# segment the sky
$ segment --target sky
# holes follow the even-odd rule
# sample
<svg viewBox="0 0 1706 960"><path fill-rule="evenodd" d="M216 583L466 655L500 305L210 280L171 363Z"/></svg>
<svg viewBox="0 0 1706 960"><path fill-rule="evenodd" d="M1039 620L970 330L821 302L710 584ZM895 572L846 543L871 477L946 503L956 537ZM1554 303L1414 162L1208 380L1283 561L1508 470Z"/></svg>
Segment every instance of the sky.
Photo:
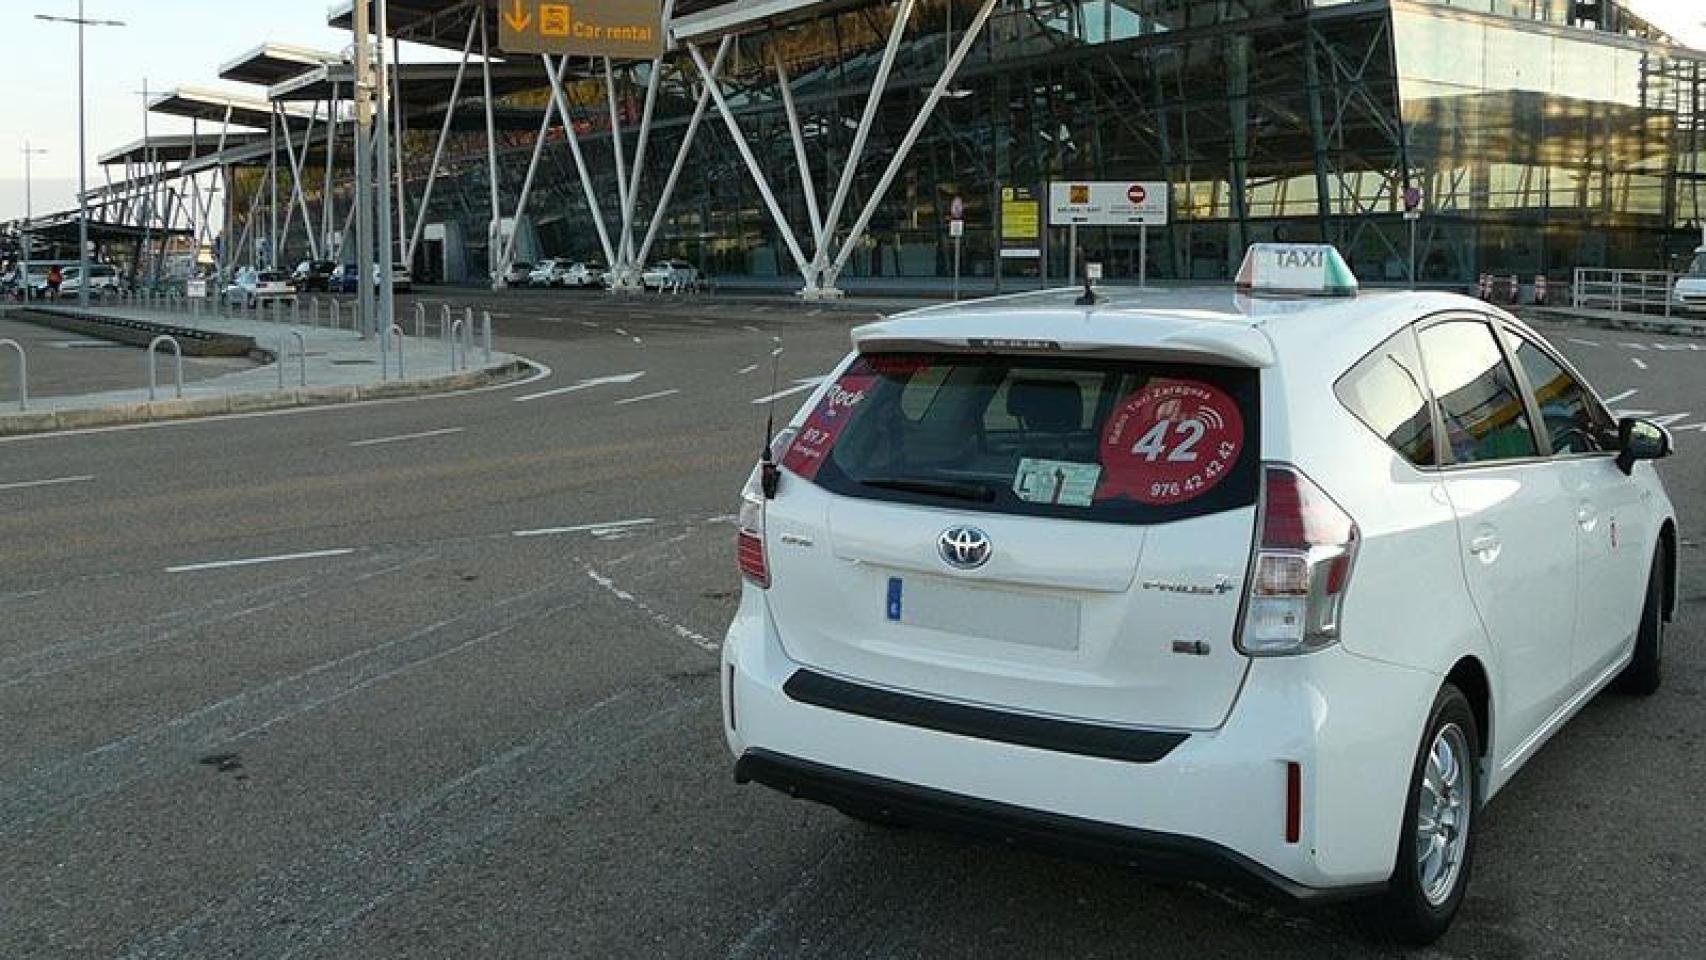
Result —
<svg viewBox="0 0 1706 960"><path fill-rule="evenodd" d="M142 137L142 86L157 91L180 86L208 87L259 96L261 90L215 80L219 66L266 41L337 51L348 44L349 36L324 26L330 0L85 0L87 17L123 21L128 25L87 30L88 140L90 158ZM49 152L34 158L35 209L38 213L73 206L76 182L75 27L34 20L34 14L77 16L77 0L0 0L0 34L6 41L0 67L0 221L24 214L24 143ZM1692 45L1706 49L1706 3L1701 0L1626 0L1631 7ZM152 133L188 132L188 122L156 117L150 121ZM90 183L104 182L91 158Z"/></svg>

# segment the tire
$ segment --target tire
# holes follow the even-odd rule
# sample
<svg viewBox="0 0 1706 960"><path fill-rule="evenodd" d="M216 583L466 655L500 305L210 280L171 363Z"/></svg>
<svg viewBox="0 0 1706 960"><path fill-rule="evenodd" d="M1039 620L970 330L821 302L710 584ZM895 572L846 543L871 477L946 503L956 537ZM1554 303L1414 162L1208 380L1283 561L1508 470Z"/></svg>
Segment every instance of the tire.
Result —
<svg viewBox="0 0 1706 960"><path fill-rule="evenodd" d="M1669 574L1667 558L1662 545L1654 553L1632 660L1613 682L1612 689L1619 693L1641 696L1650 696L1660 688L1662 679L1661 665L1665 627L1663 612L1664 585Z"/></svg>
<svg viewBox="0 0 1706 960"><path fill-rule="evenodd" d="M1395 870L1384 893L1354 906L1353 918L1366 935L1379 941L1422 946L1436 941L1449 927L1462 902L1471 877L1476 834L1477 801L1481 792L1479 780L1480 734L1471 705L1457 686L1446 682L1437 695L1413 764L1398 846ZM1438 851L1441 862L1420 855L1421 835L1429 834L1444 847ZM1451 819L1441 816L1438 803L1425 819L1420 809L1423 793L1439 797ZM1434 762L1436 751L1444 749L1454 758L1454 772ZM1443 780L1448 787L1444 793L1423 785ZM1424 823L1439 823L1439 831L1426 830Z"/></svg>

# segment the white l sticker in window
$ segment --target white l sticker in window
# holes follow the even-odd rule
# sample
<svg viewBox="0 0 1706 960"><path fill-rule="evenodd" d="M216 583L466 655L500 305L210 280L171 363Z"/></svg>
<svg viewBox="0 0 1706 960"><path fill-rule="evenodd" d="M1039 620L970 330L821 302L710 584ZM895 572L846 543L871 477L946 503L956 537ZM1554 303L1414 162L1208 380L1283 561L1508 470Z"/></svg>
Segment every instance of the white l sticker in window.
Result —
<svg viewBox="0 0 1706 960"><path fill-rule="evenodd" d="M1022 458L1019 463L1013 486L1014 493L1022 501L1029 503L1089 507L1092 503L1102 470L1099 464L1027 458Z"/></svg>

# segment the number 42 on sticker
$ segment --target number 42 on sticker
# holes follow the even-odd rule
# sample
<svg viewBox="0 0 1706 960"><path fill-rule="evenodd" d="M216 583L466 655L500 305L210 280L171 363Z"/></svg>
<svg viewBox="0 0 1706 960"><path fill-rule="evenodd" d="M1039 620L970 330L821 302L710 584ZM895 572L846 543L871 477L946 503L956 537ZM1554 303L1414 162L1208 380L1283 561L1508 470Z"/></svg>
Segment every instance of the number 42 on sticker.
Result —
<svg viewBox="0 0 1706 960"><path fill-rule="evenodd" d="M1206 435L1206 427L1200 420L1191 419L1176 422L1168 420L1157 421L1131 448L1131 454L1144 457L1151 464L1165 455L1167 462L1184 463L1196 462L1198 456L1194 449ZM1170 452L1166 447L1170 433L1179 439Z"/></svg>

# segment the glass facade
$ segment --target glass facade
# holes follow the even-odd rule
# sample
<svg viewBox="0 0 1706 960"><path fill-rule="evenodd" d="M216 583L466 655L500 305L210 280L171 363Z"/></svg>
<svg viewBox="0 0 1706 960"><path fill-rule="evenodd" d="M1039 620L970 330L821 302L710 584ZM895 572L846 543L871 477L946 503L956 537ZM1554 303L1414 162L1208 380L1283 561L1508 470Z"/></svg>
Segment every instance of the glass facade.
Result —
<svg viewBox="0 0 1706 960"><path fill-rule="evenodd" d="M1575 5L1551 0L1313 0L1020 0L1000 5L879 206L843 277L945 282L953 266L946 211L956 195L965 203L964 275L989 279L999 269L1015 290L1067 272L1066 231L1048 237L1046 262L997 259L997 199L1003 186L1042 187L1056 179L1167 180L1172 186L1171 224L1148 234L1150 277L1223 281L1234 273L1246 244L1263 240L1332 241L1365 281L1403 282L1409 274L1411 225L1402 215L1405 188L1421 189L1425 215L1414 224L1420 280L1461 285L1483 272L1566 275L1572 266L1664 267L1696 245L1706 205L1706 63L1669 44L1567 24ZM786 66L821 207L834 195L895 11L894 6L862 6L739 38L726 61L723 89L809 258L808 214L774 63ZM721 117L708 110L650 258L684 257L714 276L797 278L799 274ZM840 221L844 232L865 203L977 6L974 0L920 0ZM482 281L490 210L484 130L474 123L452 140L428 216L445 235L423 246L417 276ZM528 207L518 256L599 256L586 198L560 130L552 130ZM643 215L667 176L699 90L690 60L666 62L640 203ZM619 221L603 76L569 84L575 119L607 224ZM544 103L544 93L510 97L501 111L502 211L513 214ZM1138 274L1139 239L1134 229L1082 228L1078 245L1114 279ZM650 64L635 64L618 80L619 113L630 155ZM410 197L420 197L434 133L417 130L410 141Z"/></svg>

